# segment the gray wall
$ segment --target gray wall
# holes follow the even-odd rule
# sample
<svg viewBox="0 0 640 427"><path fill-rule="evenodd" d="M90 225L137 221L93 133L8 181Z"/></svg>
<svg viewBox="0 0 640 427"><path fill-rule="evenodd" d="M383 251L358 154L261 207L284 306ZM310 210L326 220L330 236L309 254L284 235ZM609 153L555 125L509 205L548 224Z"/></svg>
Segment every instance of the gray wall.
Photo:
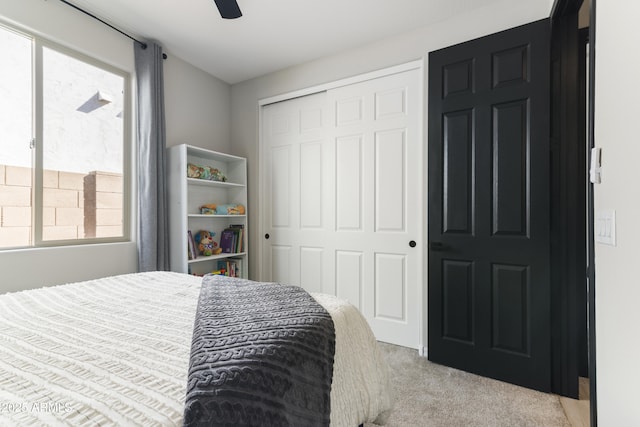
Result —
<svg viewBox="0 0 640 427"><path fill-rule="evenodd" d="M171 146L185 143L217 151L228 152L230 148L230 107L231 89L228 84L193 66L169 52L164 64L167 146Z"/></svg>

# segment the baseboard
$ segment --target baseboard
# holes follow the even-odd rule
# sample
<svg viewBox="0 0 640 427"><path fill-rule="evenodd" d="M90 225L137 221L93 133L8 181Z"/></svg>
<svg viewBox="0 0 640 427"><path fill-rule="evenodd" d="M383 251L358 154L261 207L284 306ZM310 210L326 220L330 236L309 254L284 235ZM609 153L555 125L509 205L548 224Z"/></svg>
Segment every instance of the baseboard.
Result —
<svg viewBox="0 0 640 427"><path fill-rule="evenodd" d="M428 355L427 347L425 346L420 345L418 348L419 355L423 357L427 357Z"/></svg>

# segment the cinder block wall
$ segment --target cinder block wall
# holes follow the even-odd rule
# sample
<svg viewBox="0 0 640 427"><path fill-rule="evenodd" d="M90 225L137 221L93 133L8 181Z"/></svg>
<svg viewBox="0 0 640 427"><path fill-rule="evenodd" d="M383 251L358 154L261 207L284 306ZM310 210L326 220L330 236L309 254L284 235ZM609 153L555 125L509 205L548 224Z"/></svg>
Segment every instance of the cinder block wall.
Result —
<svg viewBox="0 0 640 427"><path fill-rule="evenodd" d="M87 238L120 236L122 232L122 200L123 184L122 175L95 171L88 174L46 170L43 177L43 240L73 240ZM28 168L4 165L0 165L0 247L14 247L29 246L32 239L31 221L32 213L31 203L32 197L32 171Z"/></svg>
<svg viewBox="0 0 640 427"><path fill-rule="evenodd" d="M27 168L10 166L0 166L0 246L6 247L11 246L28 246L31 239L31 199L31 170Z"/></svg>
<svg viewBox="0 0 640 427"><path fill-rule="evenodd" d="M123 199L122 194L123 184L122 175L102 172L93 172L83 177L84 183L84 229L86 237L113 237L122 235L122 221Z"/></svg>

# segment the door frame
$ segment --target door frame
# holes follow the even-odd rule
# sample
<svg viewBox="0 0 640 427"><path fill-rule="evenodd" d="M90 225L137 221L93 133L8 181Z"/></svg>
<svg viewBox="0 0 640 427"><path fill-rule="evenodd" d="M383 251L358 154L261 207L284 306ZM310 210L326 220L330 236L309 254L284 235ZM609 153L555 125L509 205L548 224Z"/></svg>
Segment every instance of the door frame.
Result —
<svg viewBox="0 0 640 427"><path fill-rule="evenodd" d="M588 181L587 160L589 156L587 149L594 146L595 30L595 0L590 1L589 50L588 78L586 82L588 96L586 100L578 102L580 96L579 81L575 77L580 66L584 67L584 58L576 51L584 47L584 40L578 28L577 15L584 0L555 0L551 13L552 27L552 48L558 56L559 70L552 69L552 87L559 88L552 92L552 108L561 109L550 113L562 119L556 130L556 159L560 166L552 172L552 191L557 191L557 186L583 196L568 202L560 196L558 204L552 205L552 216L563 227L557 228L554 236L555 270L551 285L559 291L551 297L557 299L552 306L552 325L557 332L553 338L554 348L552 355L552 382L556 393L578 398L577 380L579 373L579 347L576 341L580 328L585 326L577 317L585 314L584 307L578 305L586 301L588 322L587 345L588 370L590 383L590 419L592 427L597 427L595 327L595 296L593 196L593 185L585 186ZM581 218L580 224L572 229L567 229L567 218ZM588 277L588 286L586 298L581 293ZM585 133L585 115L588 119Z"/></svg>
<svg viewBox="0 0 640 427"><path fill-rule="evenodd" d="M325 83L287 92L277 95L258 99L258 178L260 182L258 190L258 213L263 211L265 204L265 196L268 184L264 178L266 155L264 144L263 125L263 107L272 104L285 101L383 77L416 69L421 77L418 83L419 108L418 139L421 143L419 147L421 164L420 179L418 183L418 194L426 195L427 170L426 151L424 147L425 135L425 117L426 106L424 81L425 71L424 58L348 77ZM422 357L426 352L426 312L427 308L425 286L427 282L427 268L420 268L417 287L419 304L418 333L418 352ZM262 247L265 233L268 227L265 223L265 215L259 215L257 263L258 271L258 280L265 280L263 276L264 258ZM418 216L419 222L419 236L425 249L427 240L426 213L426 196L423 196L422 209ZM426 257L425 253L417 262L422 264Z"/></svg>
<svg viewBox="0 0 640 427"><path fill-rule="evenodd" d="M594 185L589 185L587 206L588 212L587 220L589 225L588 232L589 249L587 254L590 267L588 274L589 279L588 294L588 322L589 326L588 339L588 356L590 387L590 427L597 427L597 389L596 384L597 380L596 369L596 318L595 301L596 281L595 277L594 224ZM596 38L596 0L590 0L589 48L588 52L589 58L587 87L588 92L587 103L587 145L589 149L595 147L595 67L596 52L595 48Z"/></svg>
<svg viewBox="0 0 640 427"><path fill-rule="evenodd" d="M581 138L581 123L579 77L579 50L578 12L583 0L556 0L551 18L552 27L551 46L551 103L550 107L551 127L551 257L552 261L551 294L552 349L551 360L552 392L578 399L579 355L578 337L581 323L579 301L584 299L586 274L586 196L585 192L586 172L586 148Z"/></svg>

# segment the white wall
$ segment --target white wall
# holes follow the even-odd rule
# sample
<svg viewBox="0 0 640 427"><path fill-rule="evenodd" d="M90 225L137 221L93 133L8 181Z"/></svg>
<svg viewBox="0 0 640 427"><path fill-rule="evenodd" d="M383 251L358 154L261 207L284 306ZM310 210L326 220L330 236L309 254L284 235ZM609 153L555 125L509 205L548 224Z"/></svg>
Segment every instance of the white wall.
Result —
<svg viewBox="0 0 640 427"><path fill-rule="evenodd" d="M230 87L218 79L187 63L167 51L169 57L165 64L165 90L167 145L173 145L184 142L210 149L228 151L230 137ZM116 244L0 251L0 293L137 271L137 255L134 241ZM20 26L58 43L64 45L131 73L133 81L134 63L132 43L129 39L62 3L58 1L28 0L0 0L0 19Z"/></svg>
<svg viewBox="0 0 640 427"><path fill-rule="evenodd" d="M548 17L552 5L546 1L514 2L510 0L505 0L492 5L452 19L359 48L320 59L232 86L231 91L231 130L232 140L231 153L248 158L249 174L249 221L251 230L249 243L252 254L250 258L250 277L258 279L258 250L261 244L258 233L260 213L258 209L259 172L258 167L258 100L328 82L422 58L427 59L428 52L527 23Z"/></svg>
<svg viewBox="0 0 640 427"><path fill-rule="evenodd" d="M616 209L617 243L615 247L599 244L595 245L596 267L596 345L598 420L601 426L640 426L640 370L638 366L640 311L637 306L640 299L640 281L638 267L640 256L640 171L637 164L640 157L640 134L638 124L640 113L640 58L638 54L637 18L640 14L640 2L636 0L599 0L596 6L596 32L595 145L602 148L602 183L595 186L595 210Z"/></svg>

